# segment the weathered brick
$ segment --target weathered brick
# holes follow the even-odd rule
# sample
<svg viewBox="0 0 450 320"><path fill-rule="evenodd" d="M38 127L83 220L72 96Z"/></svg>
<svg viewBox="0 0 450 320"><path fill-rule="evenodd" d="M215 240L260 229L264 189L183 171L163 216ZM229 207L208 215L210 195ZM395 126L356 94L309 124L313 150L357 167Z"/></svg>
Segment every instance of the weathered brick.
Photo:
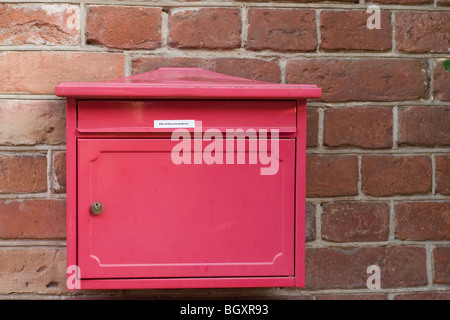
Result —
<svg viewBox="0 0 450 320"><path fill-rule="evenodd" d="M322 214L322 238L328 241L341 242L364 241L387 241L389 233L389 222L390 210L388 205L384 203L345 202L338 202L336 203L330 203L323 205Z"/></svg>
<svg viewBox="0 0 450 320"><path fill-rule="evenodd" d="M0 156L0 193L26 193L47 192L47 158L45 154L6 154Z"/></svg>
<svg viewBox="0 0 450 320"><path fill-rule="evenodd" d="M365 288L368 275L366 272L368 266L373 265L381 266L386 253L386 248L375 247L371 248L306 248L306 263L305 268L306 282L305 287L308 289L349 288Z"/></svg>
<svg viewBox="0 0 450 320"><path fill-rule="evenodd" d="M394 300L433 300L431 301L440 300L450 300L450 293L448 292L414 292L412 293L404 293L398 294L394 296Z"/></svg>
<svg viewBox="0 0 450 320"><path fill-rule="evenodd" d="M412 145L439 146L443 146L450 145L450 107L439 107L416 106L410 107L400 108L398 113L399 121L399 144Z"/></svg>
<svg viewBox="0 0 450 320"><path fill-rule="evenodd" d="M307 135L306 139L307 147L315 147L318 145L318 141L319 119L319 110L316 108L309 108L308 106L307 111Z"/></svg>
<svg viewBox="0 0 450 320"><path fill-rule="evenodd" d="M434 99L442 101L450 101L450 72L445 70L442 64L442 61L436 61L433 63L434 67Z"/></svg>
<svg viewBox="0 0 450 320"><path fill-rule="evenodd" d="M252 50L267 50L290 51L312 51L316 49L317 41L315 17L315 13L313 10L291 9L287 10L283 9L250 9L248 14L249 18L248 38L246 48Z"/></svg>
<svg viewBox="0 0 450 320"><path fill-rule="evenodd" d="M137 74L156 69L160 67L191 67L204 68L210 71L222 73L234 76L257 80L279 83L281 79L281 73L277 60L266 61L257 59L233 58L185 58L175 57L171 58L161 57L140 57L142 58L137 58L132 61L132 70L133 74Z"/></svg>
<svg viewBox="0 0 450 320"><path fill-rule="evenodd" d="M402 59L330 59L315 58L288 61L286 67L286 77L287 83L300 84L315 84L322 88L322 101L389 101L412 100L426 98L428 89L427 64L422 60Z"/></svg>
<svg viewBox="0 0 450 320"><path fill-rule="evenodd" d="M434 282L444 284L450 284L450 272L449 268L450 264L450 247L437 247L433 250L434 272Z"/></svg>
<svg viewBox="0 0 450 320"><path fill-rule="evenodd" d="M2 4L0 7L0 45L23 45L27 44L38 45L76 45L79 41L79 6L63 4Z"/></svg>
<svg viewBox="0 0 450 320"><path fill-rule="evenodd" d="M446 195L450 195L450 155L435 155L435 189L436 193L444 194Z"/></svg>
<svg viewBox="0 0 450 320"><path fill-rule="evenodd" d="M160 47L162 42L161 31L161 8L130 7L114 6L90 6L88 12L86 24L86 43L100 45L112 48L127 49L154 49Z"/></svg>
<svg viewBox="0 0 450 320"><path fill-rule="evenodd" d="M325 111L324 130L324 145L331 147L340 147L351 146L365 148L390 148L393 144L392 134L393 130L393 117L391 108L363 107L348 107L344 108L329 109Z"/></svg>
<svg viewBox="0 0 450 320"><path fill-rule="evenodd" d="M197 48L220 49L229 49L241 47L241 19L239 9L219 8L202 8L202 9L174 11L171 12L169 18L169 46L176 48Z"/></svg>
<svg viewBox="0 0 450 320"><path fill-rule="evenodd" d="M328 51L351 50L384 51L392 49L392 42L391 37L392 31L390 19L390 13L387 11L380 11L380 29L371 29L367 28L367 21L371 14L364 11L331 11L323 10L320 15L320 20L321 40L320 49Z"/></svg>
<svg viewBox="0 0 450 320"><path fill-rule="evenodd" d="M124 58L122 54L102 53L52 52L32 52L20 51L18 52L5 52L0 54L0 85L0 92L7 93L52 94L54 94L55 87L59 82L82 81L96 81L115 78L124 76Z"/></svg>
<svg viewBox="0 0 450 320"><path fill-rule="evenodd" d="M426 193L431 191L431 175L432 175L430 158L426 156L402 156L380 155L363 155L362 160L361 172L362 174L362 188L365 195L378 196L405 195L419 193Z"/></svg>
<svg viewBox="0 0 450 320"><path fill-rule="evenodd" d="M65 238L66 234L66 229L65 200L57 200L43 199L41 200L0 200L0 238L5 239L38 239L61 238Z"/></svg>
<svg viewBox="0 0 450 320"><path fill-rule="evenodd" d="M427 284L426 261L426 248L399 246L393 246L391 247L334 248L310 248L306 249L306 288L310 289L357 288L366 288L368 278L371 274L366 273L368 267L372 265L380 266L381 275L381 288L413 287Z"/></svg>
<svg viewBox="0 0 450 320"><path fill-rule="evenodd" d="M316 226L315 209L315 205L312 203L306 203L305 214L305 237L306 241L314 241L316 238Z"/></svg>
<svg viewBox="0 0 450 320"><path fill-rule="evenodd" d="M65 257L65 251L60 249L53 249L45 248L32 247L28 248L0 248L0 271L1 277L0 294L28 293L47 294L58 294L66 292Z"/></svg>
<svg viewBox="0 0 450 320"><path fill-rule="evenodd" d="M426 285L428 283L426 267L426 249L421 247L394 246L387 248L384 264L379 267L382 269L381 280L381 287L384 288L411 287Z"/></svg>
<svg viewBox="0 0 450 320"><path fill-rule="evenodd" d="M395 235L397 239L404 240L450 240L450 202L407 202L396 205L396 212Z"/></svg>
<svg viewBox="0 0 450 320"><path fill-rule="evenodd" d="M367 279L372 274L366 273L368 266L375 265L380 267L381 275L381 288L411 287L425 285L427 284L426 261L426 248L399 246L393 246L391 247L330 248L310 248L306 249L306 288L308 289L361 288L367 288Z"/></svg>
<svg viewBox="0 0 450 320"><path fill-rule="evenodd" d="M449 34L450 26L450 13L424 12L414 12L409 11L405 12L397 12L395 21L396 25L396 35L395 37L397 50L405 52L448 52L448 48L450 47L450 38Z"/></svg>
<svg viewBox="0 0 450 320"><path fill-rule="evenodd" d="M357 188L358 174L357 156L352 156L330 155L325 156L313 155L307 155L306 160L306 193L307 197L330 197L356 195L358 192Z"/></svg>
<svg viewBox="0 0 450 320"><path fill-rule="evenodd" d="M0 102L0 140L0 145L24 145L47 144L57 145L65 143L65 105L64 101L41 100L4 100Z"/></svg>
<svg viewBox="0 0 450 320"><path fill-rule="evenodd" d="M64 152L55 152L53 155L53 173L52 188L55 193L65 193L66 191L66 153Z"/></svg>

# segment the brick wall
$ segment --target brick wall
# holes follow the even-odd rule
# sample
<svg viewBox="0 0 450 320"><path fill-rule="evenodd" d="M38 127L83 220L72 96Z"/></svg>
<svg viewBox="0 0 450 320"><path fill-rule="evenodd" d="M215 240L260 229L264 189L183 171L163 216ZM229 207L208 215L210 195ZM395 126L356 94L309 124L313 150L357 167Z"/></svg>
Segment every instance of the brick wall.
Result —
<svg viewBox="0 0 450 320"><path fill-rule="evenodd" d="M106 6L97 0L71 1L67 4L31 0L0 5L0 299L19 298L66 298L71 296L170 297L269 297L298 299L450 299L450 76L441 65L442 60L449 57L450 5L449 0L374 0L381 9L381 29L367 29L366 0L215 1L184 1L168 0L142 1L110 0ZM140 73L165 66L198 67L247 78L286 83L313 83L323 87L323 97L308 104L306 288L95 291L67 292L65 286L65 102L54 95L54 86L61 81L99 80ZM366 287L367 269L371 264L381 267L381 290L373 291Z"/></svg>

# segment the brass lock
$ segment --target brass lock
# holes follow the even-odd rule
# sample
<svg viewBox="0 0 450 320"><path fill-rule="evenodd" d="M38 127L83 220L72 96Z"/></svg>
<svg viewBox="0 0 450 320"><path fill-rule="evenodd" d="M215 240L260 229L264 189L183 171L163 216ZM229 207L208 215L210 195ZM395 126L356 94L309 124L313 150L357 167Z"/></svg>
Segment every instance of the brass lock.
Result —
<svg viewBox="0 0 450 320"><path fill-rule="evenodd" d="M102 213L103 211L103 205L99 202L94 202L91 206L91 212L96 215L98 215Z"/></svg>

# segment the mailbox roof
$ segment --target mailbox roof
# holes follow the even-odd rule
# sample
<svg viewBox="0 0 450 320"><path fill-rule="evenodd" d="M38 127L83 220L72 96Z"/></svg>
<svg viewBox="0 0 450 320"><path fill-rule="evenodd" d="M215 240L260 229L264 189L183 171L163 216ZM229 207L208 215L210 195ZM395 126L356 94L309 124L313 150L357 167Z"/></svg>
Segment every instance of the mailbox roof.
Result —
<svg viewBox="0 0 450 320"><path fill-rule="evenodd" d="M283 99L316 98L321 97L321 89L314 85L279 84L236 77L209 71L201 68L159 68L159 69L132 76L109 80L94 82L79 82L61 83L56 86L56 95L63 97L92 98L102 99L109 98L131 98L188 99L232 99L236 98L247 99Z"/></svg>
<svg viewBox="0 0 450 320"><path fill-rule="evenodd" d="M62 97L71 97L96 99L117 98L127 99L146 98L169 99L282 99L319 98L321 94L321 89L315 85L280 84L246 79L227 75L198 68L159 68L159 69L123 78L94 82L64 82L56 85L56 95Z"/></svg>

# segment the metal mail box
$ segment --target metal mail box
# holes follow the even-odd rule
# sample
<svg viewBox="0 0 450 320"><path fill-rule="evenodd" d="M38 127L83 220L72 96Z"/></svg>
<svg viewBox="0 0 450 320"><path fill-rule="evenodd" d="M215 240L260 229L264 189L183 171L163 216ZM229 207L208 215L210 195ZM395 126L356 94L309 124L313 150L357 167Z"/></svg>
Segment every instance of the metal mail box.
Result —
<svg viewBox="0 0 450 320"><path fill-rule="evenodd" d="M143 74L107 81L91 83L60 83L56 88L56 95L67 98L67 257L69 289L116 289L304 286L306 99L320 97L321 89L313 85L296 85L276 84L239 78L195 68L161 68ZM69 277L75 280L76 286L70 286Z"/></svg>

